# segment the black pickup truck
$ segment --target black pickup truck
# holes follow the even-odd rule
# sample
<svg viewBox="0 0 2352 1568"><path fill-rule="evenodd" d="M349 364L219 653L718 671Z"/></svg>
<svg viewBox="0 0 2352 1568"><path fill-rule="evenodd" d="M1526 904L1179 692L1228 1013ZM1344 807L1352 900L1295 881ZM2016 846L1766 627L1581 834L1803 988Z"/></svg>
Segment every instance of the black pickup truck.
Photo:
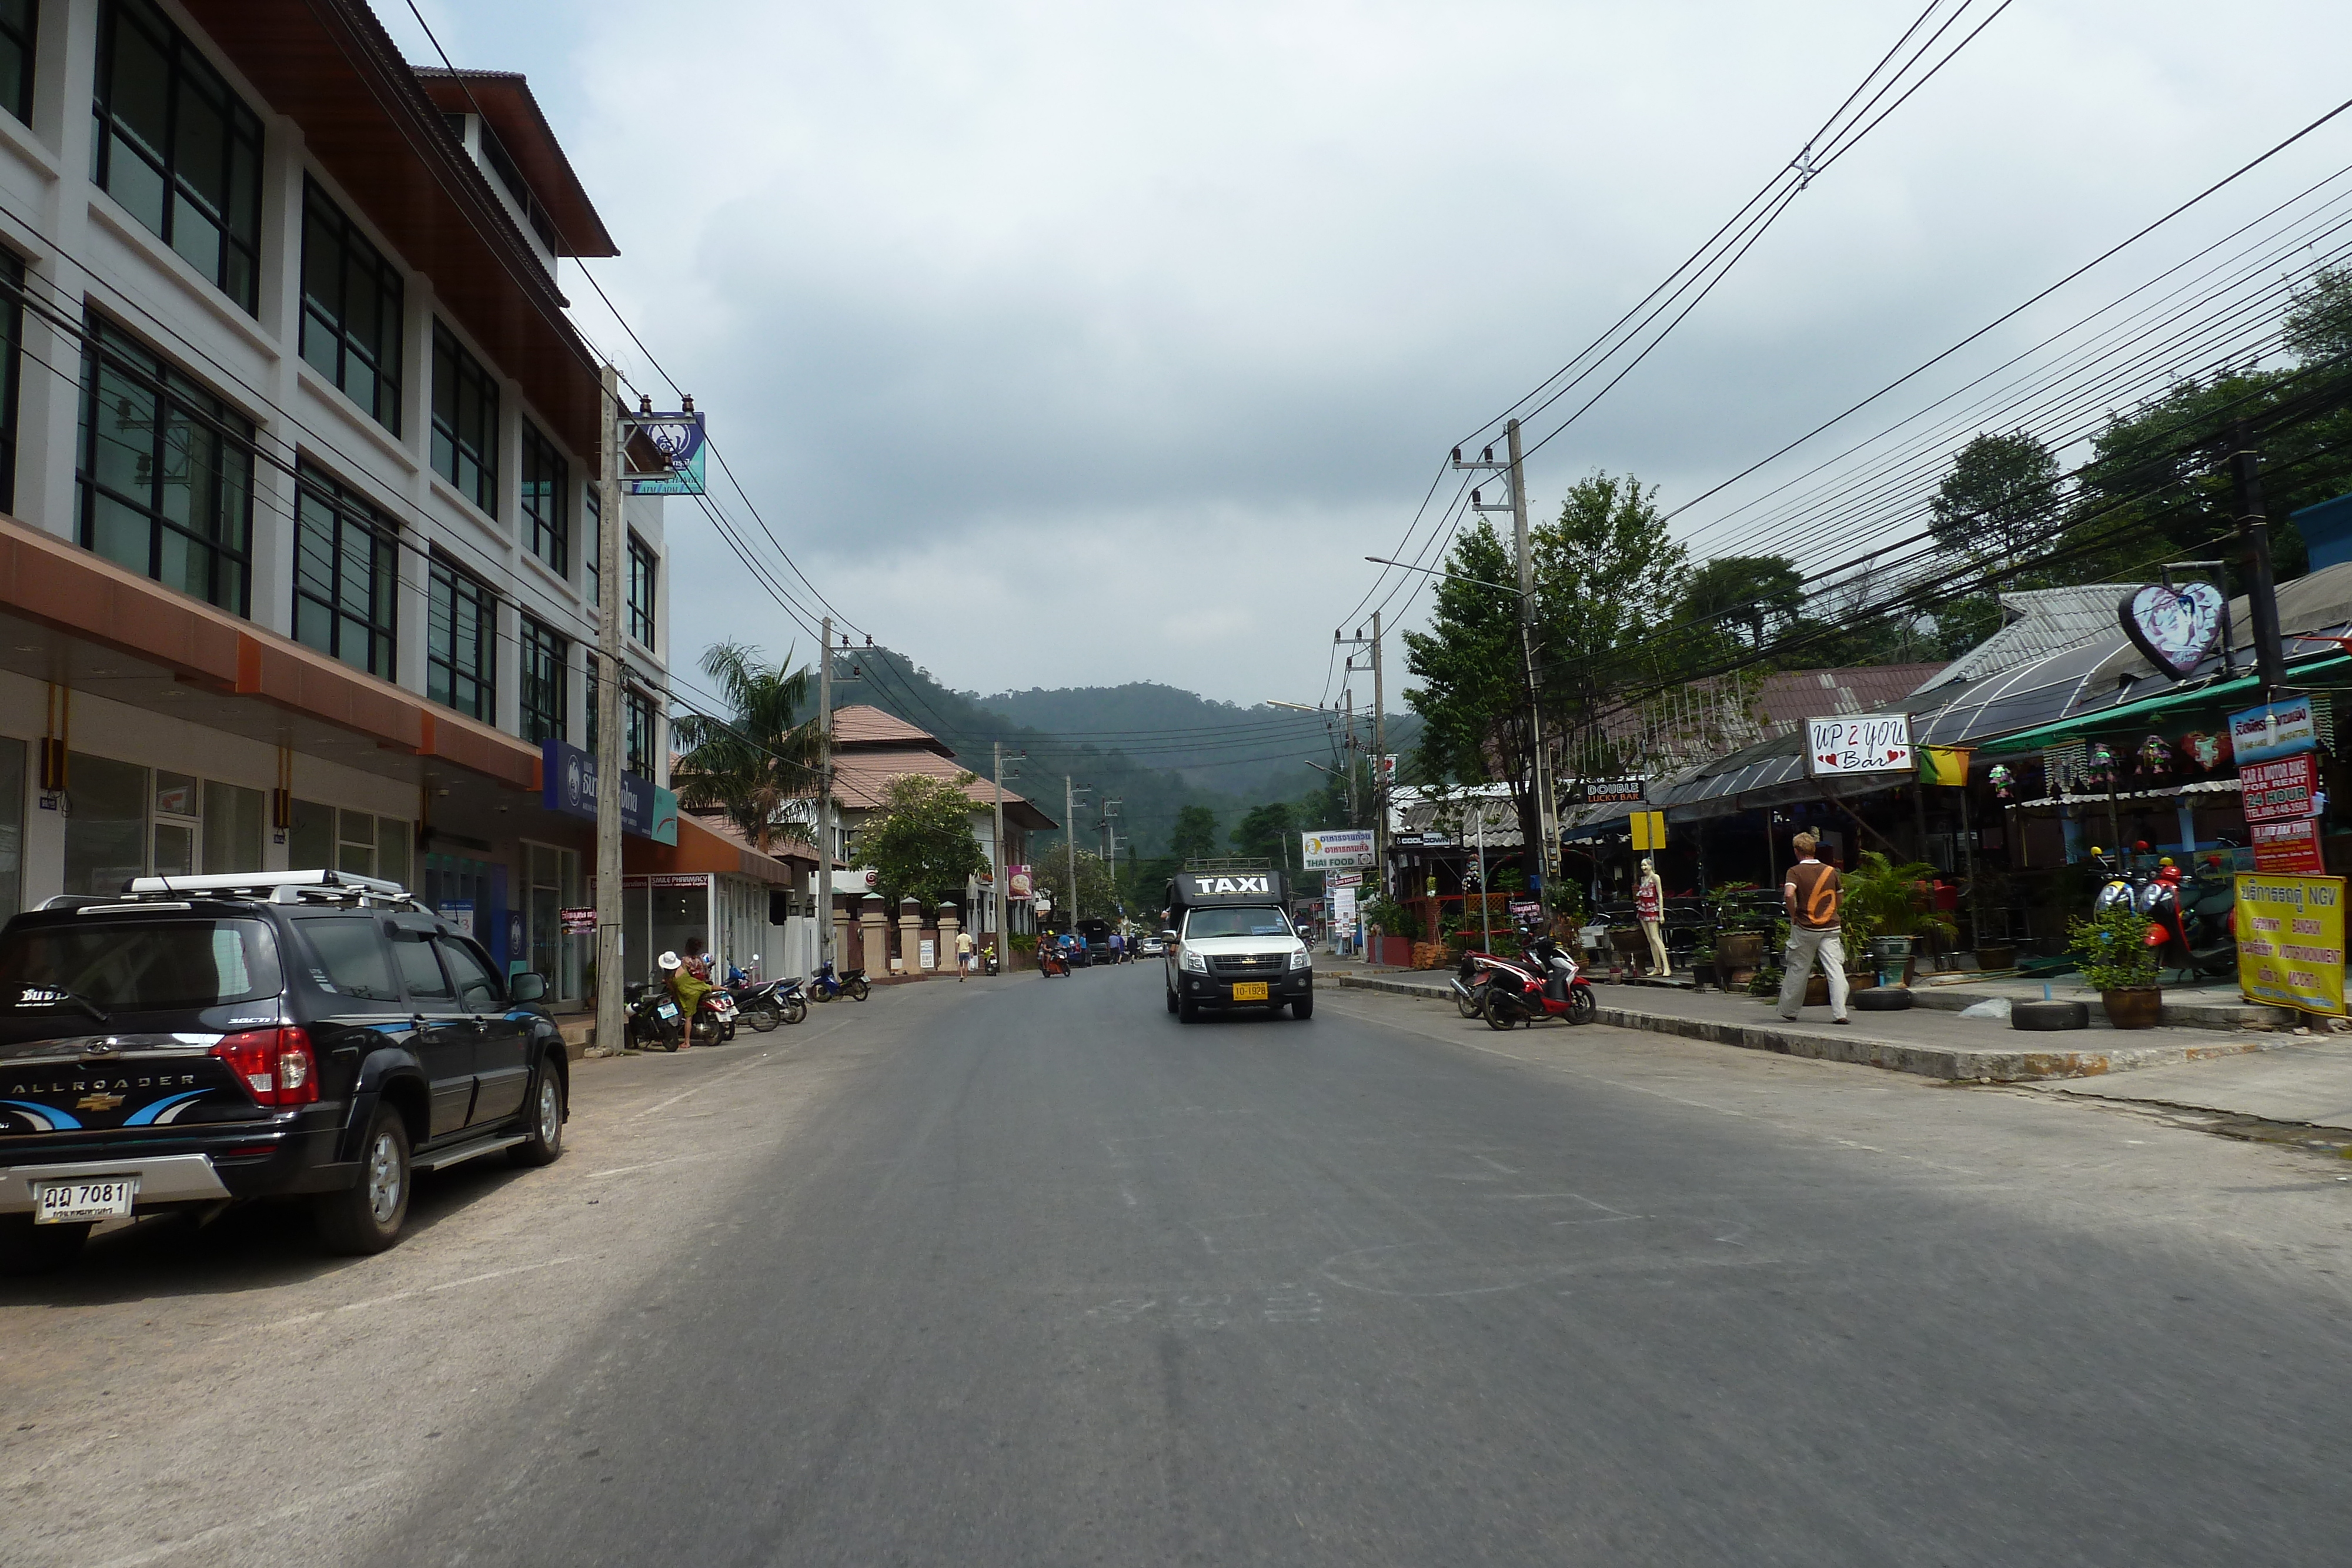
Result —
<svg viewBox="0 0 2352 1568"><path fill-rule="evenodd" d="M560 1155L568 1100L568 1060L537 974L500 980L484 951L386 882L326 871L134 880L121 898L62 898L10 920L0 933L0 1268L28 1271L69 1259L95 1223L109 1218L307 1194L323 1240L335 1250L372 1253L394 1244L407 1212L414 1173L500 1151L520 1164L548 1164Z"/></svg>

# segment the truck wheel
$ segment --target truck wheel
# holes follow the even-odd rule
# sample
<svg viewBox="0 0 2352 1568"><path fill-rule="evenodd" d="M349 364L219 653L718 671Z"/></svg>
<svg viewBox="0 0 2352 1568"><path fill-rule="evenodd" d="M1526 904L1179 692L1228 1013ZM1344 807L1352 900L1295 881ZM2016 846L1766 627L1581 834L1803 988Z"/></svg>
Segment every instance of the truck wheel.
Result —
<svg viewBox="0 0 2352 1568"><path fill-rule="evenodd" d="M88 1222L37 1226L29 1214L0 1218L0 1276L26 1276L51 1271L71 1261L78 1254L93 1226Z"/></svg>
<svg viewBox="0 0 2352 1568"><path fill-rule="evenodd" d="M1199 1020L1199 1008L1193 1000L1188 998L1178 998L1176 1009L1180 1022L1190 1024Z"/></svg>
<svg viewBox="0 0 2352 1568"><path fill-rule="evenodd" d="M321 1195L316 1202L315 1219L322 1240L332 1251L358 1255L379 1253L395 1243L408 1207L413 1176L406 1128L398 1113L389 1105L378 1106L362 1143L359 1179L349 1188Z"/></svg>
<svg viewBox="0 0 2352 1568"><path fill-rule="evenodd" d="M1166 1010L1171 1014L1178 1013L1180 1004L1177 997L1173 990L1167 990L1165 994Z"/></svg>
<svg viewBox="0 0 2352 1568"><path fill-rule="evenodd" d="M562 1076L543 1059L534 1081L529 1102L529 1123L524 1142L508 1150L509 1162L520 1166L542 1166L552 1163L562 1155L564 1116L564 1094Z"/></svg>
<svg viewBox="0 0 2352 1568"><path fill-rule="evenodd" d="M1301 1021L1308 1019L1312 1017L1314 1007L1313 997L1309 995L1294 1000L1290 1005L1293 1018Z"/></svg>

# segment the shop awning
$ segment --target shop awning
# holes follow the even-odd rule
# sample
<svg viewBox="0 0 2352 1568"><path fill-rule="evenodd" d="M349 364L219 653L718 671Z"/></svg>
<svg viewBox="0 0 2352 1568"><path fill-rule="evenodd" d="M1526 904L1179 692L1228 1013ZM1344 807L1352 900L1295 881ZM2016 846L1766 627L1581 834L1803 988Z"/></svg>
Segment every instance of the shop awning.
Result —
<svg viewBox="0 0 2352 1568"><path fill-rule="evenodd" d="M2027 751L2080 737L2094 730L2137 725L2191 707L2225 706L2257 700L2261 683L2258 675L2250 674L2225 681L2185 687L2103 709L2077 713L2067 718L1983 742L1982 748L1992 753ZM2352 672L2352 655L2336 654L2288 667L2289 685L2299 685Z"/></svg>

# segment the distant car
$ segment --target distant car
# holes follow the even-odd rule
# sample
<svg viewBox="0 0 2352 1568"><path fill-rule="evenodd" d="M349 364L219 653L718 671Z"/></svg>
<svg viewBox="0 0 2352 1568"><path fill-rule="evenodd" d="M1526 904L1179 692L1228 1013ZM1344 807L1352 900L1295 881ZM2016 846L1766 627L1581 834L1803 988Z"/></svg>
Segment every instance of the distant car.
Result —
<svg viewBox="0 0 2352 1568"><path fill-rule="evenodd" d="M1145 956L1164 956L1165 946L1161 938L1156 936L1149 936L1140 939L1140 953Z"/></svg>

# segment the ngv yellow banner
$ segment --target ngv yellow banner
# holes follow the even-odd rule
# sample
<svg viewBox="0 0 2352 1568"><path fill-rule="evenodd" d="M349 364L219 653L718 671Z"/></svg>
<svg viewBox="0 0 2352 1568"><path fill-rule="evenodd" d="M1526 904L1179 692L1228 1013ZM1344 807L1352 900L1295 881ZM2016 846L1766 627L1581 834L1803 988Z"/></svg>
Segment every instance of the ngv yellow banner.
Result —
<svg viewBox="0 0 2352 1568"><path fill-rule="evenodd" d="M2334 1016L2345 1015L2345 877L2241 873L2235 878L2235 922L2242 991L2249 1000Z"/></svg>

